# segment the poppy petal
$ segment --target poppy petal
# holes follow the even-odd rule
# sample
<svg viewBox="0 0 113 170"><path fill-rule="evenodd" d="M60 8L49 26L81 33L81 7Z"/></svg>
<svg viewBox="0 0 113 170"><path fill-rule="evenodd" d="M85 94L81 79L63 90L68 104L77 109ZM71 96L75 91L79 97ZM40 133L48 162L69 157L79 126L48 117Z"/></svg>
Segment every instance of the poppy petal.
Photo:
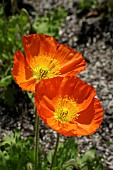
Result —
<svg viewBox="0 0 113 170"><path fill-rule="evenodd" d="M84 70L86 66L86 63L83 57L80 53L73 49L65 45L61 44L59 44L56 52L56 56L60 62L61 66L61 74L67 74L68 76L71 75L77 74Z"/></svg>
<svg viewBox="0 0 113 170"><path fill-rule="evenodd" d="M46 83L44 80L43 82L43 80L38 83L35 88L35 94L36 102L43 99L43 98L45 95L48 99L53 100L55 96L56 97L58 94L58 93L62 79L64 78L61 77L57 77L57 79L53 78L54 79L47 79Z"/></svg>
<svg viewBox="0 0 113 170"><path fill-rule="evenodd" d="M32 79L32 73L26 61L24 56L23 55L20 51L17 51L15 55L14 56L14 63L13 67L12 74L17 83L23 90L27 90L33 92L34 92L35 88L36 81L33 77Z"/></svg>
<svg viewBox="0 0 113 170"><path fill-rule="evenodd" d="M73 76L66 76L66 77L62 79L62 81L60 91L59 93L63 96L62 97L66 95L71 96L69 97L74 98L75 102L76 100L77 102L80 106L81 111L85 109L91 102L94 97L95 97L96 93L96 92L93 86L89 85L85 82L80 79L80 78Z"/></svg>
<svg viewBox="0 0 113 170"><path fill-rule="evenodd" d="M37 58L39 56L50 56L55 53L55 51L57 47L56 42L53 37L47 35L35 34L30 34L32 35L25 36L24 35L22 40L23 40L24 49L26 56L26 60L30 66L32 63L34 58Z"/></svg>
<svg viewBox="0 0 113 170"><path fill-rule="evenodd" d="M83 136L83 129L84 131L84 135L86 135L93 134L99 127L102 122L103 118L103 109L98 99L96 98L94 98L93 102L90 104L88 108L81 113L80 114L80 115L77 120L78 124L77 132L78 136L82 136L80 134L82 133Z"/></svg>

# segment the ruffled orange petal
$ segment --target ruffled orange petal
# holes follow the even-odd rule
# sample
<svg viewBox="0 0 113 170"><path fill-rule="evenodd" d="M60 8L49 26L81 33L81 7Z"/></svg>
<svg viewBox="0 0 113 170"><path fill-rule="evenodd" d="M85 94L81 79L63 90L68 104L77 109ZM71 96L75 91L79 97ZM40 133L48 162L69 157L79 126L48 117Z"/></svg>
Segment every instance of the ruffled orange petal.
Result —
<svg viewBox="0 0 113 170"><path fill-rule="evenodd" d="M80 108L79 108L81 111L85 109L91 102L94 97L95 97L96 93L96 92L93 86L89 85L85 82L80 79L81 78L70 76L68 76L63 79L62 80L61 86L59 94L61 94L62 97L66 95L71 96L69 97L74 98L75 102L76 100L78 104Z"/></svg>
<svg viewBox="0 0 113 170"><path fill-rule="evenodd" d="M66 136L73 136L73 134L72 130L77 129L77 124L74 124L70 125L70 123L65 124L63 125L52 116L52 117L46 119L46 123L45 121L46 125L47 125L53 129L54 130L61 134L65 135Z"/></svg>
<svg viewBox="0 0 113 170"><path fill-rule="evenodd" d="M77 136L85 135L89 135L94 133L100 126L101 122L102 124L103 116L103 109L98 99L94 98L94 99L87 109L81 112L80 115L77 120L76 119L78 125L77 130Z"/></svg>
<svg viewBox="0 0 113 170"><path fill-rule="evenodd" d="M47 125L53 129L54 130L58 132L59 131L61 127L60 128L59 123L53 116L51 117L46 119L46 123L45 121L46 125Z"/></svg>
<svg viewBox="0 0 113 170"><path fill-rule="evenodd" d="M43 100L43 99L46 95L46 98L49 98L47 99L51 101L49 102L53 101L54 97L55 99L57 95L58 97L58 93L60 86L61 82L63 78L61 77L57 77L57 80L56 78L48 79L46 80L48 81L44 81L42 80L36 85L35 90L35 94L36 102L39 101Z"/></svg>
<svg viewBox="0 0 113 170"><path fill-rule="evenodd" d="M38 114L45 123L46 123L48 118L51 118L53 115L53 111L52 111L45 105L44 104L42 108L41 104L42 105L40 102L40 107L38 107ZM46 113L46 117L45 119L45 115Z"/></svg>
<svg viewBox="0 0 113 170"><path fill-rule="evenodd" d="M65 135L66 136L72 136L73 134L72 130L77 128L77 125L75 124L70 125L69 123L63 125L52 116L52 117L47 118L45 123L54 130L61 134Z"/></svg>
<svg viewBox="0 0 113 170"><path fill-rule="evenodd" d="M103 117L103 110L101 105L98 99L94 98L96 94L94 88L81 80L77 77L67 77L63 78L61 77L57 77L52 79L42 80L36 85L35 92L35 101L37 108L39 111L39 115L46 124L57 132L67 136L84 136L89 135L95 132L99 127L102 121ZM60 121L60 119L57 120L54 114L56 107L56 102L59 97L59 96L63 98L66 96L69 100L73 99L76 103L76 106L79 108L77 110L78 118L72 120L64 123Z"/></svg>
<svg viewBox="0 0 113 170"><path fill-rule="evenodd" d="M61 74L63 75L67 74L67 76L77 74L84 70L86 66L86 63L83 57L80 53L73 49L65 45L59 44L58 43L58 47L56 52L55 57L56 58L60 61L61 67Z"/></svg>
<svg viewBox="0 0 113 170"><path fill-rule="evenodd" d="M32 73L27 63L25 58L21 52L19 51L18 50L14 56L14 62L12 72L12 74L15 80L20 87L24 90L25 90L33 92L35 91L36 78L35 80L32 76Z"/></svg>
<svg viewBox="0 0 113 170"><path fill-rule="evenodd" d="M28 64L32 67L32 62L34 62L33 58L34 59L38 57L38 56L42 56L42 57L46 56L50 56L54 54L57 47L56 41L55 41L53 37L47 35L37 34L30 34L32 35L24 36L23 37L24 50L26 55L26 60ZM37 61L38 63L38 60Z"/></svg>
<svg viewBox="0 0 113 170"><path fill-rule="evenodd" d="M54 53L55 52L57 43L56 42L54 38L50 36L41 34L30 34L32 35L24 36L23 35L23 40L24 48L26 55L26 56L30 54L32 57L40 55L41 56Z"/></svg>

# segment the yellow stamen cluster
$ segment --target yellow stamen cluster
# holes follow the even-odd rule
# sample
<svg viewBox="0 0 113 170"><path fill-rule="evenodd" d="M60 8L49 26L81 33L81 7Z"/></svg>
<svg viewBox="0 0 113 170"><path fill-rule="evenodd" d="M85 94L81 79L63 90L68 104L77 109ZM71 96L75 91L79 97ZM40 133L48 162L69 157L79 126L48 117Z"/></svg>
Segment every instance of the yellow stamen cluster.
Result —
<svg viewBox="0 0 113 170"><path fill-rule="evenodd" d="M74 120L78 118L79 114L77 113L79 108L77 105L77 103L71 99L66 98L68 97L61 98L63 97L59 97L56 103L55 108L54 117L62 123L66 123Z"/></svg>
<svg viewBox="0 0 113 170"><path fill-rule="evenodd" d="M35 60L34 63L34 68L32 68L33 72L33 77L37 79L37 81L41 80L42 79L51 78L55 77L55 76L60 74L60 66L59 62L55 59L51 57L44 56L40 56L34 59Z"/></svg>
<svg viewBox="0 0 113 170"><path fill-rule="evenodd" d="M43 66L39 69L39 74L41 79L45 78L47 76L48 72L49 71L47 67Z"/></svg>

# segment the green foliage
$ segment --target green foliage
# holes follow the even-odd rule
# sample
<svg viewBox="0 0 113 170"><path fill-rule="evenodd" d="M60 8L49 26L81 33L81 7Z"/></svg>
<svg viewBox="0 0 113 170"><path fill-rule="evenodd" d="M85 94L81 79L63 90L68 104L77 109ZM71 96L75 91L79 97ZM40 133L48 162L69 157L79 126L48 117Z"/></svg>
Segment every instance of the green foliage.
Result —
<svg viewBox="0 0 113 170"><path fill-rule="evenodd" d="M82 155L78 158L77 157L77 162L78 166L82 169L80 170L91 170L89 169L96 170L102 170L103 168L101 161L101 158L96 156L96 149L93 147L88 150Z"/></svg>
<svg viewBox="0 0 113 170"><path fill-rule="evenodd" d="M104 17L108 19L107 20L111 22L113 26L113 0L108 0L110 1L106 1L104 5L105 11L107 8L107 15L106 12Z"/></svg>
<svg viewBox="0 0 113 170"><path fill-rule="evenodd" d="M26 139L22 139L20 133L21 132L16 132L9 135L10 136L5 136L3 140L0 145L1 150L0 151L0 169L3 170L29 170L33 170L34 166L34 153L33 138L31 137L27 137ZM83 154L79 154L79 149L74 137L70 137L72 138L68 138L66 142L62 143L61 142L59 143L56 157L55 165L53 169L54 170L73 170L74 167L78 170L102 170L103 168L101 161L101 158L96 156L96 150L95 148L91 148L88 150ZM41 170L45 170L49 169L49 167L52 161L53 152L55 152L53 150L46 153L44 150L40 149L39 152L39 159L40 157L39 165L39 169Z"/></svg>
<svg viewBox="0 0 113 170"><path fill-rule="evenodd" d="M102 1L94 0L80 0L78 9L77 10L77 14L78 16L82 16L88 12L95 9L95 10L99 11L100 15L101 13L103 17L108 19L109 21L113 22L113 0L108 0L110 1L105 0L101 2Z"/></svg>
<svg viewBox="0 0 113 170"><path fill-rule="evenodd" d="M0 97L1 100L4 100L4 103L8 105L10 107L12 107L14 103L15 99L15 95L17 94L17 90L11 87L9 87L4 90L3 91Z"/></svg>
<svg viewBox="0 0 113 170"><path fill-rule="evenodd" d="M22 36L28 34L30 29L30 26L28 18L24 13L17 14L12 16L10 16L7 18L4 13L4 10L2 6L0 6L0 74L0 87L2 88L0 98L0 100L9 106L12 106L15 100L15 98L16 90L14 89L10 86L12 82L11 70L13 62L13 56L16 51L19 50L23 51L22 38Z"/></svg>
<svg viewBox="0 0 113 170"><path fill-rule="evenodd" d="M79 149L74 137L70 137L65 143L59 143L58 151L57 152L57 156L55 164L54 170L60 170L58 169L67 170L72 170L74 166L77 170L92 170L90 169L98 170L102 170L103 168L100 157L96 156L96 150L95 148L91 148L84 153L85 154L80 154L79 151ZM51 163L53 154L53 151L50 151L48 154L47 158L49 163Z"/></svg>
<svg viewBox="0 0 113 170"><path fill-rule="evenodd" d="M108 0L110 1L107 1L107 5L108 11L110 14L113 12L113 1L112 0Z"/></svg>
<svg viewBox="0 0 113 170"><path fill-rule="evenodd" d="M98 1L96 0L89 0L91 1L87 0L80 0L80 6L82 10L88 9L92 7L92 5L96 3Z"/></svg>
<svg viewBox="0 0 113 170"><path fill-rule="evenodd" d="M59 30L62 20L65 20L63 19L67 16L67 12L63 9L60 9L56 8L55 7L54 12L49 12L51 11L47 12L47 13L44 17L40 18L38 17L33 25L33 29L38 33L41 33L50 35L56 38L57 38L59 34Z"/></svg>
<svg viewBox="0 0 113 170"><path fill-rule="evenodd" d="M31 92L27 92L27 94L32 103L34 103L34 94Z"/></svg>
<svg viewBox="0 0 113 170"><path fill-rule="evenodd" d="M12 76L10 75L7 76L3 78L2 79L0 83L0 87L4 87L8 86L11 82L11 80Z"/></svg>
<svg viewBox="0 0 113 170"><path fill-rule="evenodd" d="M77 9L77 13L78 15L87 13L92 7L93 5L97 6L98 2L98 0L80 0L79 4L79 8Z"/></svg>
<svg viewBox="0 0 113 170"><path fill-rule="evenodd" d="M27 16L22 14L18 14L11 16L8 18L7 19L4 13L2 5L0 8L0 64L1 68L0 73L1 71L1 79L0 86L4 87L8 86L11 82L12 78L12 76L10 76L11 68L12 66L13 56L17 49L23 51L22 42L21 40L22 36L28 33L30 28L28 21L28 17Z"/></svg>
<svg viewBox="0 0 113 170"><path fill-rule="evenodd" d="M32 145L33 143L33 138L30 137L26 139L21 139L20 133L19 132L15 132L8 136L5 136L3 139L3 140L0 145L1 150L0 151L0 169L3 170L20 170L25 170L27 168L27 164L33 162L33 157L32 155L34 154Z"/></svg>

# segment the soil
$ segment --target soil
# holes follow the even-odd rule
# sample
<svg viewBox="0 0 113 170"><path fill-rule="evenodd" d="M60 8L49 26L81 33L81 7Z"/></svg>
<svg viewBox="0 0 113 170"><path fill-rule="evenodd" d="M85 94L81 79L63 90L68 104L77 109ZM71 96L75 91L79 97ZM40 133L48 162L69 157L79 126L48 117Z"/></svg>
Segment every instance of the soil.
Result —
<svg viewBox="0 0 113 170"><path fill-rule="evenodd" d="M85 71L78 75L81 79L87 82L95 87L97 92L97 96L100 100L104 110L104 119L98 131L94 134L90 136L86 137L75 138L78 143L82 153L86 150L92 146L96 147L98 155L102 156L103 166L104 164L104 170L113 170L113 22L107 17L106 13L108 12L106 6L104 7L100 6L96 7L95 6L90 9L83 12L78 12L79 8L79 1L75 0L48 0L48 2L45 0L40 1L36 0L33 1L29 0L24 1L35 9L29 12L33 15L38 15L42 16L49 10L54 10L55 7L63 7L68 11L68 15L64 21L61 25L59 32L58 42L68 45L78 51L82 53L87 63L87 67ZM34 116L33 105L30 101L25 92L24 93L19 89L16 95L18 94L18 98L15 104L15 107L11 109L2 104L0 116L0 122L1 132L0 136L1 138L15 129L21 129L22 134L25 138L25 136L34 135ZM45 124L41 121L40 132L40 144L46 148L47 150L52 148L56 139L56 132L53 132L53 130L45 126ZM13 82L14 89L19 87ZM61 137L61 141L65 141L66 137Z"/></svg>

